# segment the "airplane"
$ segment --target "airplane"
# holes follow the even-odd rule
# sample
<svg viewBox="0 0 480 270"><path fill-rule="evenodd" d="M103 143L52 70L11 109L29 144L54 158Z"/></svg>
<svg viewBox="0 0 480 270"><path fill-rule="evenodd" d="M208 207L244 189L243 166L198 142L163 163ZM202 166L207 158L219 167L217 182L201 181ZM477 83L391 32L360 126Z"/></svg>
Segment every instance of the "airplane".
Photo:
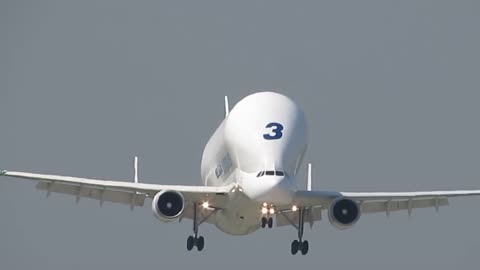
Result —
<svg viewBox="0 0 480 270"><path fill-rule="evenodd" d="M225 117L204 148L201 164L202 186L164 185L140 183L138 179L138 158L134 159L134 182L89 179L74 177L10 171L1 171L0 175L37 181L36 189L47 191L47 197L52 193L61 193L75 196L77 201L84 197L98 200L101 207L105 201L129 205L132 208L144 205L146 199L151 199L153 215L164 223L176 220L190 219L193 223L193 234L187 238L187 250L191 251L195 246L199 252L204 249L205 240L203 236L199 236L199 226L204 223L215 225L222 232L232 235L248 235L260 229L285 226L293 226L297 231L297 239L291 242L290 249L292 255L299 254L306 255L309 250L309 242L303 239L305 222L311 226L322 219L322 212L326 212L329 222L338 229L342 230L350 228L355 225L363 214L383 212L388 216L393 212L403 210L411 215L414 208L434 208L438 211L440 207L448 205L448 199L452 197L480 195L480 190L429 191L425 192L345 192L312 190L312 165L308 164L306 187L301 189L297 188L298 174L303 166L303 161L307 148L307 124L305 114L293 100L281 94L273 92L260 92L249 95L240 101L230 110L227 97L225 97Z"/></svg>

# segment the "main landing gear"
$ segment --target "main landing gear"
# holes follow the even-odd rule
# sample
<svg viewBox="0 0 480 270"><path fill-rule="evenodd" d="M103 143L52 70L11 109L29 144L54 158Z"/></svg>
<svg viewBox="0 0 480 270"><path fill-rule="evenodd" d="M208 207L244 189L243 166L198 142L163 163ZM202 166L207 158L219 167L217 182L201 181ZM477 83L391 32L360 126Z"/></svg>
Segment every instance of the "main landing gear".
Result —
<svg viewBox="0 0 480 270"><path fill-rule="evenodd" d="M292 220L284 213L280 211L279 213L283 215L285 219L289 221L291 225L297 229L298 233L298 240L294 240L291 244L291 255L295 255L299 252L303 255L307 254L309 250L309 242L305 240L306 241L303 240L305 212L309 209L302 208L298 208L300 209L294 211L298 212L298 224Z"/></svg>
<svg viewBox="0 0 480 270"><path fill-rule="evenodd" d="M197 203L193 203L193 228L194 236L189 236L187 239L187 250L190 251L194 248L192 247L197 247L197 251L202 251L204 248L205 241L203 236L198 236L198 231L200 223L201 224L206 220L214 213L219 209L215 209L207 215L204 219L199 222L198 219L198 207Z"/></svg>
<svg viewBox="0 0 480 270"><path fill-rule="evenodd" d="M204 237L202 236L199 237L195 236L189 236L187 239L187 250L190 251L192 250L194 246L196 246L198 251L202 251L204 247Z"/></svg>
<svg viewBox="0 0 480 270"><path fill-rule="evenodd" d="M308 253L309 247L309 242L305 240L305 241L302 242L301 240L294 240L291 244L291 254L293 255L297 254L298 250L299 252L300 250L302 255L306 255Z"/></svg>
<svg viewBox="0 0 480 270"><path fill-rule="evenodd" d="M304 226L305 208L300 208L298 214L298 226L294 226L297 228L298 234L298 240L294 240L291 244L291 254L293 255L297 254L298 251L300 251L302 255L306 255L308 253L309 249L309 242L305 240L304 242L303 240Z"/></svg>

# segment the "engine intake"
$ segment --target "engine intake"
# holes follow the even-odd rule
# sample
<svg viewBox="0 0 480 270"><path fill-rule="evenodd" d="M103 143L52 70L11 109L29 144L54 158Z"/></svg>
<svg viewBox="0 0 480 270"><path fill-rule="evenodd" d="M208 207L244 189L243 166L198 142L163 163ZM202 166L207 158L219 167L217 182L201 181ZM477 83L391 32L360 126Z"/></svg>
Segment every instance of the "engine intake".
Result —
<svg viewBox="0 0 480 270"><path fill-rule="evenodd" d="M176 191L165 190L156 194L152 202L152 210L155 216L160 220L164 222L169 222L174 220L180 216L183 212L184 208L184 198L182 194Z"/></svg>
<svg viewBox="0 0 480 270"><path fill-rule="evenodd" d="M341 198L333 202L329 210L329 217L330 223L338 229L342 230L347 229L353 226L357 222L360 217L360 209L358 205L355 201L349 199Z"/></svg>

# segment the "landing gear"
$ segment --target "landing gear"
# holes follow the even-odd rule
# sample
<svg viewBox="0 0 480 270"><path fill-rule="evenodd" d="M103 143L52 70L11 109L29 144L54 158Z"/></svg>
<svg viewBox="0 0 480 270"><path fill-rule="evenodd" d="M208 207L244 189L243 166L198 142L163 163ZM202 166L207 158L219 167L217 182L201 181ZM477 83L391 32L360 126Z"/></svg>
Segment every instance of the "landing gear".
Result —
<svg viewBox="0 0 480 270"><path fill-rule="evenodd" d="M193 249L195 242L194 244L194 240L193 236L189 236L187 239L187 250L190 251ZM292 251L293 249L293 244L292 246Z"/></svg>
<svg viewBox="0 0 480 270"><path fill-rule="evenodd" d="M297 229L298 233L298 240L294 240L291 245L291 251L292 255L295 255L300 250L302 255L306 255L308 253L309 247L309 242L307 241L303 241L304 226L305 208L300 208L298 213L298 217L299 216Z"/></svg>
<svg viewBox="0 0 480 270"><path fill-rule="evenodd" d="M202 251L204 247L204 238L205 237L201 236L197 238L198 237L189 236L187 239L187 250L190 251L192 250L194 246L196 246L198 251Z"/></svg>
<svg viewBox="0 0 480 270"><path fill-rule="evenodd" d="M298 250L299 252L300 250L302 255L306 255L308 253L309 247L309 242L305 240L305 241L302 242L297 240L294 240L291 244L291 254L293 255L297 254Z"/></svg>
<svg viewBox="0 0 480 270"><path fill-rule="evenodd" d="M273 226L273 218L272 216L276 213L275 208L271 203L269 206L269 204L265 202L262 204L261 211L262 215L263 215L261 219L261 227L264 228L267 226L269 227L267 228L272 228Z"/></svg>
<svg viewBox="0 0 480 270"><path fill-rule="evenodd" d="M291 255L295 255L300 251L302 255L306 255L308 253L309 249L309 242L307 241L303 241L304 225L305 213L309 209L301 208L299 209L298 210L298 224L292 220L282 212L278 212L281 214L290 222L292 226L296 228L298 232L298 240L294 240L291 244Z"/></svg>
<svg viewBox="0 0 480 270"><path fill-rule="evenodd" d="M204 238L205 237L201 236L197 239L196 247L197 246L198 251L202 251L204 247Z"/></svg>
<svg viewBox="0 0 480 270"><path fill-rule="evenodd" d="M198 212L198 207L196 203L194 203L193 206L193 228L194 236L189 236L187 239L187 250L190 251L192 250L194 246L196 246L198 251L202 251L204 249L204 245L205 241L203 236L198 236L198 230L199 226L203 221L202 222L198 222L198 217L197 210ZM209 215L203 220L205 220L211 215Z"/></svg>
<svg viewBox="0 0 480 270"><path fill-rule="evenodd" d="M261 222L261 227L264 228L267 226L269 227L267 228L272 228L273 226L273 218L271 217L262 217Z"/></svg>

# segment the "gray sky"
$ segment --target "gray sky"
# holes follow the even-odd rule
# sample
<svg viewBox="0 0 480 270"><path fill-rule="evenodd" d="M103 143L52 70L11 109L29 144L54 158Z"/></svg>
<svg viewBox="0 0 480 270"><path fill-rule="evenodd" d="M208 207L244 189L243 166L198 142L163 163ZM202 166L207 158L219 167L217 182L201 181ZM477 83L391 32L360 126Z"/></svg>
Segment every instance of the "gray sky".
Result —
<svg viewBox="0 0 480 270"><path fill-rule="evenodd" d="M155 184L200 184L200 160L203 146L223 117L223 95L229 95L232 103L259 89L277 89L297 101L305 110L310 126L310 145L308 157L314 164L314 189L353 191L397 191L480 188L480 105L480 5L478 1L372 1L152 1L77 1L69 0L34 1L0 1L0 168L98 178L131 179L131 158L135 153L141 156L141 179ZM0 184L0 269L117 269L214 266L232 269L259 268L296 269L300 267L379 269L428 269L475 268L479 263L480 198L451 199L451 206L437 214L431 209L415 211L410 220L405 213L394 214L388 220L383 214L363 216L356 227L346 231L337 231L325 219L305 234L311 245L309 256L290 256L290 244L297 232L289 227L267 231L261 230L244 238L225 235L212 226L201 226L201 234L206 237L206 249L203 253L186 252L186 237L191 234L191 222L162 224L153 217L149 205L131 212L128 206L106 203L101 209L96 201L84 200L77 205L71 196L53 194L47 201L45 194L34 189L34 183L1 179Z"/></svg>

